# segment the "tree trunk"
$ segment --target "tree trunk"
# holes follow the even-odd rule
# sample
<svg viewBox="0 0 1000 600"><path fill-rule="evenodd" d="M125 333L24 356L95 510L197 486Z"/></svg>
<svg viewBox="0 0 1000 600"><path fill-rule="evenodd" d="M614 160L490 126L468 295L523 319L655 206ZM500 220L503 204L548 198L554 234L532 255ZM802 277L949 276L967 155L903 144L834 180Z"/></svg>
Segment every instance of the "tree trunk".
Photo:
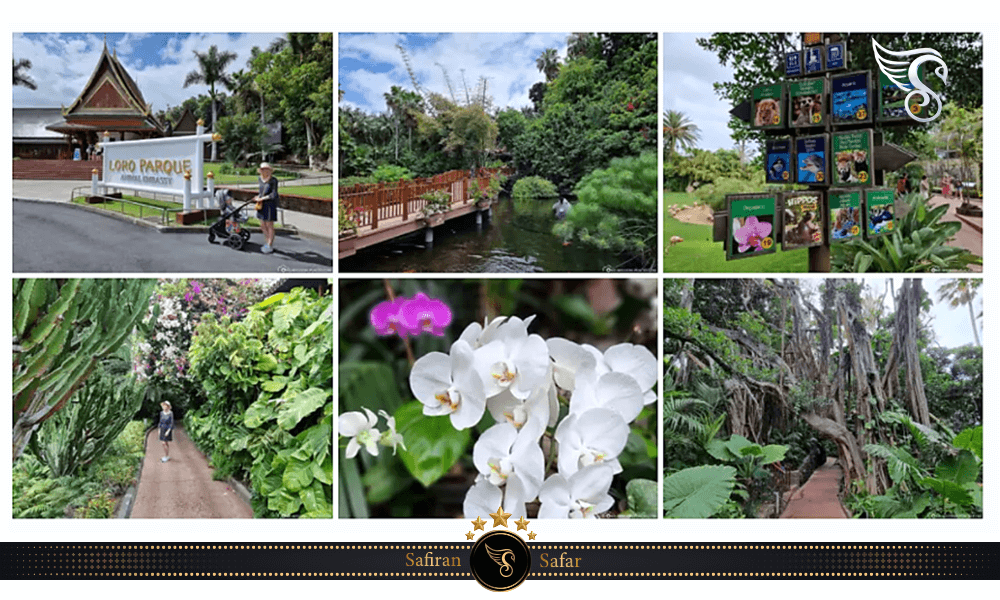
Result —
<svg viewBox="0 0 1000 600"><path fill-rule="evenodd" d="M918 337L917 330L922 292L922 285L920 279L906 279L902 284L897 305L895 325L895 342L902 361L902 365L906 372L905 376L907 405L913 419L924 425L930 426L929 410L923 382L917 345Z"/></svg>
<svg viewBox="0 0 1000 600"><path fill-rule="evenodd" d="M212 108L212 126L211 130L213 134L216 132L217 112L216 99L213 91L211 106ZM211 145L211 162L217 162L217 143L213 137Z"/></svg>

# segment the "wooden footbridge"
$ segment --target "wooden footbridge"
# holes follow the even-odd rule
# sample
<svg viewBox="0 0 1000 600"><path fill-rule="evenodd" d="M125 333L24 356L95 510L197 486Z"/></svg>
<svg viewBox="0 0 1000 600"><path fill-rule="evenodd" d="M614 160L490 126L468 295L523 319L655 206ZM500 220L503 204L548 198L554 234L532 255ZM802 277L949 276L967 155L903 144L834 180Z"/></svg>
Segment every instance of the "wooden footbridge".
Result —
<svg viewBox="0 0 1000 600"><path fill-rule="evenodd" d="M358 226L356 234L341 233L339 241L339 258L351 256L361 249L421 230L428 230L428 236L432 241L433 227L452 219L489 209L492 200L487 195L480 193L473 197L476 190L487 190L491 179L503 174L502 169L481 169L476 172L461 170L451 171L428 178L340 187L338 196L340 204L349 210ZM428 202L421 195L437 190L446 191L450 197L448 209L428 217L422 212Z"/></svg>

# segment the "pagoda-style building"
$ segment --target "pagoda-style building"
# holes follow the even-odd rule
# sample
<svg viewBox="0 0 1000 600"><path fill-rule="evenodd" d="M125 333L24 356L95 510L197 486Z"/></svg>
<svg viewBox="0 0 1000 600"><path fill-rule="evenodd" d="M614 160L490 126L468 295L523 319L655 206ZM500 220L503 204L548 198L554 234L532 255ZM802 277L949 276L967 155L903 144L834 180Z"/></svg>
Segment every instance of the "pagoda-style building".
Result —
<svg viewBox="0 0 1000 600"><path fill-rule="evenodd" d="M68 139L71 146L84 148L99 143L104 132L109 132L111 141L164 137L165 128L154 115L135 82L114 54L110 53L105 43L102 54L88 82L78 97L68 108L64 107L62 114L65 122L49 125L47 129L64 134Z"/></svg>

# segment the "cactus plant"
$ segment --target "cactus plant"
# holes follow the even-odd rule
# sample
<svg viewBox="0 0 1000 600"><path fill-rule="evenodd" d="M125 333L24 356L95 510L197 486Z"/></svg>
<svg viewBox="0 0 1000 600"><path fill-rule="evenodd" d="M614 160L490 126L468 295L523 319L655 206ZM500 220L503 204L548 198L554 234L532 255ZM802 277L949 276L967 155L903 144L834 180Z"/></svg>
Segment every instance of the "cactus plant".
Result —
<svg viewBox="0 0 1000 600"><path fill-rule="evenodd" d="M92 373L99 360L115 351L137 327L148 328L155 318L144 323L140 320L148 311L149 299L157 282L152 279L25 279L13 281L13 411L12 456L15 461L27 445L34 430L59 410Z"/></svg>
<svg viewBox="0 0 1000 600"><path fill-rule="evenodd" d="M114 377L105 371L104 367L99 367L97 372L73 396L65 409L57 412L37 429L30 442L31 451L48 466L55 477L72 474L80 467L105 454L113 442L141 407L145 384L137 382L130 376L124 378Z"/></svg>

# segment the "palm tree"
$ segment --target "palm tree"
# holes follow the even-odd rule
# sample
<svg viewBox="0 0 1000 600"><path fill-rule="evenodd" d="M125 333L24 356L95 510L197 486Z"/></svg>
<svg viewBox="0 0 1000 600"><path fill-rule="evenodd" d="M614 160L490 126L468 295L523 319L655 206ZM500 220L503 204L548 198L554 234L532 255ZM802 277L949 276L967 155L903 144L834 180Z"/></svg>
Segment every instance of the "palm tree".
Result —
<svg viewBox="0 0 1000 600"><path fill-rule="evenodd" d="M31 90L36 90L37 86L33 80L25 73L21 73L22 69L26 71L32 67L31 61L27 59L22 59L18 60L13 60L13 86L21 86L26 87Z"/></svg>
<svg viewBox="0 0 1000 600"><path fill-rule="evenodd" d="M544 73L547 81L552 81L558 75L559 69L559 59L556 49L552 48L546 48L536 61L536 65L539 71Z"/></svg>
<svg viewBox="0 0 1000 600"><path fill-rule="evenodd" d="M664 143L666 149L664 160L668 160L673 154L678 146L685 149L692 148L700 137L700 131L697 125L690 121L682 111L668 110L663 115L664 119L663 126Z"/></svg>
<svg viewBox="0 0 1000 600"><path fill-rule="evenodd" d="M217 99L216 82L228 89L233 89L234 83L230 75L225 73L226 67L237 58L237 54L227 51L220 53L216 45L212 45L206 53L194 52L199 62L199 70L190 72L186 77L183 87L187 87L193 84L204 84L209 86L209 95L211 99L212 115L212 131L215 132L217 119ZM217 161L217 143L213 140L212 144L211 161Z"/></svg>
<svg viewBox="0 0 1000 600"><path fill-rule="evenodd" d="M973 302L982 283L981 279L962 278L960 279L954 279L942 284L938 289L938 296L939 300L948 302L952 308L956 308L964 304L968 307L971 324L975 342L977 346L981 345L977 329L976 318L973 309Z"/></svg>

